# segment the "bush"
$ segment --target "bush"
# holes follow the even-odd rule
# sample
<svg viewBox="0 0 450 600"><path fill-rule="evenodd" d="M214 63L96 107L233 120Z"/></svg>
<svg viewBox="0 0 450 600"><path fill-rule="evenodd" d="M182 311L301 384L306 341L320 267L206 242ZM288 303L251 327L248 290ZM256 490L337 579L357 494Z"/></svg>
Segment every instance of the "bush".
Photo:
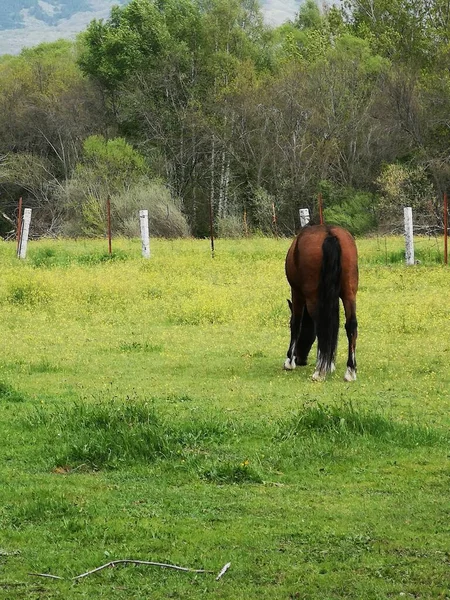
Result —
<svg viewBox="0 0 450 600"><path fill-rule="evenodd" d="M372 194L355 190L349 187L334 187L330 182L322 182L321 187L324 203L324 219L327 224L332 224L339 225L346 228L354 235L362 235L376 228L377 222L374 207L374 198Z"/></svg>
<svg viewBox="0 0 450 600"><path fill-rule="evenodd" d="M403 228L404 207L413 207L415 226L436 227L440 224L435 209L435 192L424 167L420 166L397 164L386 164L376 182L380 190L380 194L377 203L378 219L382 224L389 225L390 229L397 227Z"/></svg>
<svg viewBox="0 0 450 600"><path fill-rule="evenodd" d="M267 191L260 187L256 192L252 200L253 204L251 212L251 218L253 227L264 234L269 234L273 233L273 213L274 199Z"/></svg>
<svg viewBox="0 0 450 600"><path fill-rule="evenodd" d="M147 180L143 179L128 189L111 196L111 213L112 229L114 234L129 237L140 237L139 210L144 209L148 210L149 218L150 236L171 238L178 237L185 237L190 235L189 225L181 210L180 202L172 198L167 187L157 180ZM92 196L87 196L87 190L81 181L72 180L67 187L68 204L69 208L64 231L65 234L73 237L84 236L94 237L106 234L106 200Z"/></svg>
<svg viewBox="0 0 450 600"><path fill-rule="evenodd" d="M189 228L186 220L181 211L181 203L171 197L169 190L159 181L152 178L152 167L139 152L121 138L106 140L101 136L92 136L85 140L83 158L76 168L73 176L66 184L62 201L66 208L65 224L63 233L70 236L90 236L95 237L105 235L107 227L106 205L108 196L111 200L111 218L113 231L117 236L136 237L140 235L139 216L139 209L147 209L149 213L151 235L161 237L180 237L189 235Z"/></svg>
<svg viewBox="0 0 450 600"><path fill-rule="evenodd" d="M167 238L186 237L190 235L190 230L186 219L181 211L181 203L175 199L171 197L169 190L160 181L151 181L136 185L127 192L111 197L111 209L115 232L127 237L136 237L140 235L139 210L146 209L149 215L150 236Z"/></svg>
<svg viewBox="0 0 450 600"><path fill-rule="evenodd" d="M243 237L245 233L244 228L244 224L243 220L238 216L230 215L222 217L217 220L217 232L219 238L239 238Z"/></svg>
<svg viewBox="0 0 450 600"><path fill-rule="evenodd" d="M333 206L324 209L324 218L326 223L339 225L346 228L354 235L362 235L372 230L376 227L376 220L372 205L372 199L370 195L362 192L356 192L353 196L341 201Z"/></svg>

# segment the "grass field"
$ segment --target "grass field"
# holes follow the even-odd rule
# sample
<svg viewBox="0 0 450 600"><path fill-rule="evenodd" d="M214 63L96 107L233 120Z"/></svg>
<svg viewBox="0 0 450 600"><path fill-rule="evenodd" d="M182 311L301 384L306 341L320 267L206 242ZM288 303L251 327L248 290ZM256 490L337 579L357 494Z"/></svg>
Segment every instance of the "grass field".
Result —
<svg viewBox="0 0 450 600"><path fill-rule="evenodd" d="M291 240L255 239L216 242L216 256L212 260L207 240L153 241L151 260L141 259L139 241L113 240L113 258L107 257L104 241L42 241L30 243L27 261L17 261L12 243L0 242L2 341L0 355L0 599L141 599L145 598L320 599L450 598L450 366L450 272L442 264L442 239L416 239L417 266L404 267L402 238L377 238L357 240L360 255L358 381L345 384L346 340L342 326L336 372L324 383L312 382L313 363L289 373L281 370L289 340L284 257ZM123 559L154 561L210 571L196 574L143 565L118 565L74 582L71 578L108 562ZM214 577L228 561L232 566L218 582ZM64 581L38 577L29 573L58 574Z"/></svg>

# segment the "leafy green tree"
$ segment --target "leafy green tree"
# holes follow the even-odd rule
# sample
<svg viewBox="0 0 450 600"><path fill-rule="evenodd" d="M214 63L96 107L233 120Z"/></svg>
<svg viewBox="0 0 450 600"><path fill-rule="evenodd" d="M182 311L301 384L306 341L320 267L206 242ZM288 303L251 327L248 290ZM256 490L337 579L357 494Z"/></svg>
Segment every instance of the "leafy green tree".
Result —
<svg viewBox="0 0 450 600"><path fill-rule="evenodd" d="M305 0L301 5L297 14L295 21L295 26L300 29L319 29L322 24L322 18L320 10L316 0Z"/></svg>
<svg viewBox="0 0 450 600"><path fill-rule="evenodd" d="M122 138L116 138L108 140L101 136L97 135L88 137L84 142L82 160L75 169L75 176L90 181L90 185L96 188L98 197L104 196L128 187L143 177L150 174L150 170L144 157Z"/></svg>
<svg viewBox="0 0 450 600"><path fill-rule="evenodd" d="M93 20L82 37L83 47L78 61L82 71L100 82L105 89L112 92L122 83L138 68L144 66L148 60L155 64L156 60L163 52L168 35L167 28L161 13L153 2L146 0L134 0L124 7L114 6L109 19L105 22L101 20Z"/></svg>
<svg viewBox="0 0 450 600"><path fill-rule="evenodd" d="M227 99L243 63L252 64L254 69L267 69L270 65L270 53L265 49L266 33L256 1L194 0L133 0L128 6L114 10L109 21L92 23L83 39L84 47L80 62L82 70L100 83L108 94L120 131L141 145L149 156L159 153L165 160L160 174L168 179L176 194L183 197L194 219L205 212L208 201L226 208L229 191L231 160L228 141L232 135L234 118L227 109ZM205 172L210 175L208 184L204 184Z"/></svg>
<svg viewBox="0 0 450 600"><path fill-rule="evenodd" d="M450 180L448 161L450 96L448 0L345 0L325 6L314 0L302 2L295 22L275 28L265 27L257 0L132 0L127 5L114 8L106 21L93 21L75 44L62 41L24 51L19 57L0 57L0 157L5 157L0 175L0 209L21 194L41 211L51 230L63 196L91 233L103 230L105 197L128 199L130 187L143 189L156 179L164 181L170 197L179 199L196 235L207 234L210 205L222 233L226 230L240 233L244 210L249 223L265 229L274 206L280 230L293 232L298 222L298 207L313 207L322 181L349 194L332 206L341 216L348 212L355 224L358 210L364 212L364 200L379 190L378 179L385 165L409 165L413 172L422 172L434 194L434 213Z"/></svg>
<svg viewBox="0 0 450 600"><path fill-rule="evenodd" d="M447 0L341 0L346 20L356 34L369 40L376 52L393 60L402 62L418 69L430 66L434 61L439 51L440 46L448 43L450 31L449 24L449 9Z"/></svg>

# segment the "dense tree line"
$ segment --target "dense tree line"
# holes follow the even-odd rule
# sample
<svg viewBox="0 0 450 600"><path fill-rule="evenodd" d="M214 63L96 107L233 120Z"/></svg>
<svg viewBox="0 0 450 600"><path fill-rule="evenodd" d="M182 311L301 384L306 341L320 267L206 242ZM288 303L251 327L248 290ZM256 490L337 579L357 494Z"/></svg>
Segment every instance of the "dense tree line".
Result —
<svg viewBox="0 0 450 600"><path fill-rule="evenodd" d="M359 234L380 224L394 228L401 218L403 205L412 205L428 226L441 227L441 197L449 182L450 118L450 2L446 0L341 0L340 5L319 6L314 0L305 0L295 20L273 29L264 24L257 0L132 0L126 7L114 7L107 21L93 21L74 43L62 41L25 50L17 57L0 56L0 209L13 221L15 202L20 194L35 211L40 233L95 235L103 233L105 197L110 195L118 231L133 236L137 203L149 209L160 235L207 234L209 207L213 208L216 227L221 234L239 235L248 227L270 233L275 210L279 232L292 233L298 226L298 208L308 206L315 216L317 193L323 193L327 219L343 223ZM12 226L3 218L0 229L5 233Z"/></svg>

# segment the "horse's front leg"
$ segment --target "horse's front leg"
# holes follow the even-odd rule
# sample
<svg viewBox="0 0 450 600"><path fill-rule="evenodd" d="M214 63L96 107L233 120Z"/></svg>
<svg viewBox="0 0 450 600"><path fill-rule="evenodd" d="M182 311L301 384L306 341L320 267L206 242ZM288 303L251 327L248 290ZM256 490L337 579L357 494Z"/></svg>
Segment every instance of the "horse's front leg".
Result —
<svg viewBox="0 0 450 600"><path fill-rule="evenodd" d="M356 306L356 300L343 300L346 320L345 327L348 340L348 352L347 369L344 377L345 381L352 381L356 380L356 357L355 353L356 351L357 329Z"/></svg>
<svg viewBox="0 0 450 600"><path fill-rule="evenodd" d="M284 363L284 369L289 370L295 369L297 363L296 362L297 358L298 344L300 336L304 306L304 302L293 293L293 301L288 300L288 304L291 312L290 325L290 332L291 334L289 347L287 353L287 357Z"/></svg>
<svg viewBox="0 0 450 600"><path fill-rule="evenodd" d="M306 305L303 310L303 314L301 324L300 333L297 344L296 351L296 364L302 366L307 364L308 356L312 346L316 338L316 326L308 311Z"/></svg>

